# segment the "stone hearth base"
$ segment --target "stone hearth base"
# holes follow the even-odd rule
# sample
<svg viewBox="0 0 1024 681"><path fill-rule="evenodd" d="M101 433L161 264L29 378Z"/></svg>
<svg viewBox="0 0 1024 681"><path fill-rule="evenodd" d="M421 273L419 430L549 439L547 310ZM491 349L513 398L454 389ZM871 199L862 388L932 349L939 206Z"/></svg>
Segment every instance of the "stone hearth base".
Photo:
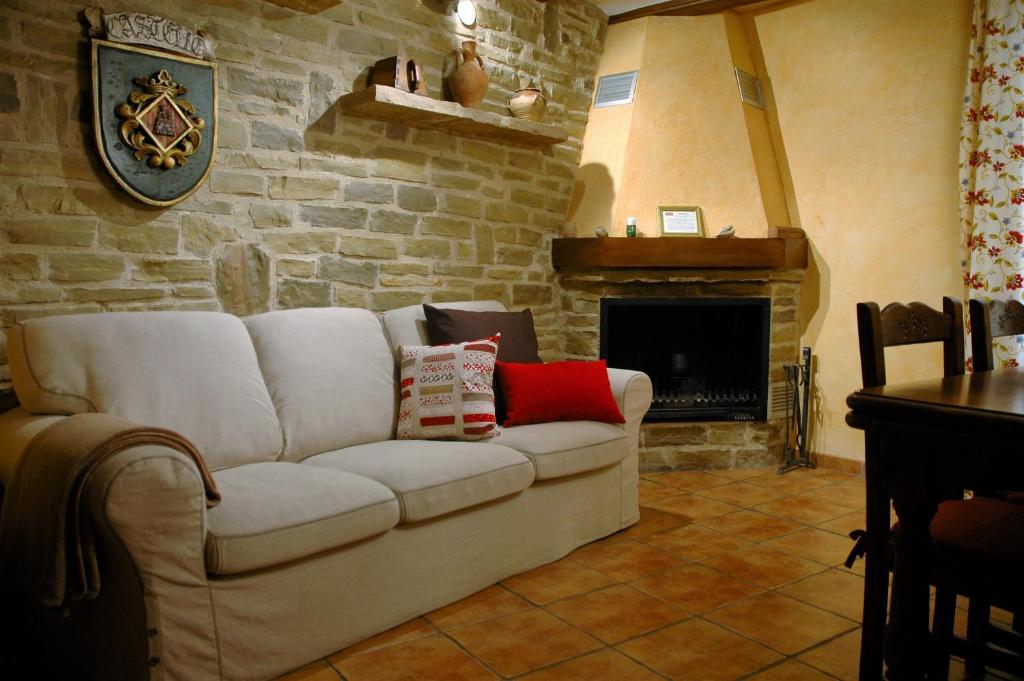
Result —
<svg viewBox="0 0 1024 681"><path fill-rule="evenodd" d="M567 359L594 359L598 357L600 337L600 300L605 297L663 298L682 297L771 297L771 328L769 353L770 393L785 387L782 365L799 361L799 333L796 319L802 270L561 270L558 275L565 318L565 355ZM784 412L774 415L770 407L766 422L668 422L644 424L641 430L640 466L644 470L745 468L781 463L784 443Z"/></svg>
<svg viewBox="0 0 1024 681"><path fill-rule="evenodd" d="M646 423L641 427L640 442L640 463L643 470L749 468L773 465L781 462L782 454L784 421L770 418L768 422L680 422Z"/></svg>

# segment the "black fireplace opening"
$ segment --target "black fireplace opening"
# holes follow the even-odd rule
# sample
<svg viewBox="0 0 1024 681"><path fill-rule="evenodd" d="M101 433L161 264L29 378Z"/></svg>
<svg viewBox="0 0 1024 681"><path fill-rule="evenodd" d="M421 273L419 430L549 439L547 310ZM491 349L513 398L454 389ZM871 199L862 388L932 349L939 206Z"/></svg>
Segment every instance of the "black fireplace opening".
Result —
<svg viewBox="0 0 1024 681"><path fill-rule="evenodd" d="M642 371L652 378L654 389L654 401L644 421L763 421L767 418L770 323L770 298L737 298L605 298L601 299L600 355L610 367Z"/></svg>

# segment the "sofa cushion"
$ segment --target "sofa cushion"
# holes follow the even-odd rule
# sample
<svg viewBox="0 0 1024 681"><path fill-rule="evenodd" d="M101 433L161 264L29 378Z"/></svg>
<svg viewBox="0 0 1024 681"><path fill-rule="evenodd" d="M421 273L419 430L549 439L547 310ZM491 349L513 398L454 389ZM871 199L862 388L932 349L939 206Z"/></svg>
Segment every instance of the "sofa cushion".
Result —
<svg viewBox="0 0 1024 681"><path fill-rule="evenodd" d="M513 450L493 444L415 440L396 440L357 446L315 456L303 461L304 466L345 471L376 480L391 489L400 500L402 522L421 521L511 495L529 487L534 478L533 468L528 460Z"/></svg>
<svg viewBox="0 0 1024 681"><path fill-rule="evenodd" d="M399 352L401 397L397 430L397 439L430 439L479 440L497 436L493 384L495 357L498 351L498 335L470 342L438 346L401 346Z"/></svg>
<svg viewBox="0 0 1024 681"><path fill-rule="evenodd" d="M206 567L210 573L223 575L239 573L281 563L354 542L384 532L398 523L398 500L384 485L369 479L338 470L323 470L286 462L270 462L245 465L217 472L214 476L223 498L222 504L208 511L208 529L206 543Z"/></svg>
<svg viewBox="0 0 1024 681"><path fill-rule="evenodd" d="M396 390L394 361L378 319L371 313L363 309L317 308L272 312L248 318L245 322L253 341L260 366L284 432L284 460L299 461L311 455L354 445L390 439L395 426L396 408Z"/></svg>
<svg viewBox="0 0 1024 681"><path fill-rule="evenodd" d="M33 319L9 329L7 349L15 389L24 409L36 414L68 414L105 411L142 424L169 428L188 438L198 447L211 471L244 463L275 460L282 449L281 427L263 380L253 346L240 319L231 315L211 312L121 312Z"/></svg>
<svg viewBox="0 0 1024 681"><path fill-rule="evenodd" d="M397 353L398 346L431 345L425 315L422 305L413 305L386 312L380 317L393 352ZM463 302L441 303L432 304L435 308L444 309L451 308L472 311L505 311L504 305L496 301L467 301Z"/></svg>
<svg viewBox="0 0 1024 681"><path fill-rule="evenodd" d="M460 343L501 333L502 344L499 350L499 360L507 362L525 362L538 363L542 361L538 353L538 344L532 311L528 308L517 312L491 311L471 311L454 308L446 308L423 304L429 338L432 345Z"/></svg>
<svg viewBox="0 0 1024 681"><path fill-rule="evenodd" d="M518 312L484 311L471 311L452 308L439 308L424 303L423 307L431 345L451 344L464 342L500 334L501 341L496 358L501 362L528 363L541 363L532 311L528 308ZM496 421L501 424L506 419L506 409L500 376L495 372L493 383Z"/></svg>
<svg viewBox="0 0 1024 681"><path fill-rule="evenodd" d="M494 441L523 453L534 464L536 480L541 480L562 477L592 470L620 462L628 455L628 441L624 429L610 424L588 421L567 421L501 428L501 435Z"/></svg>
<svg viewBox="0 0 1024 681"><path fill-rule="evenodd" d="M497 362L498 374L502 377L508 416L503 422L504 426L526 425L558 421L596 421L614 424L625 423L611 390L605 359L594 361L566 361L538 364Z"/></svg>

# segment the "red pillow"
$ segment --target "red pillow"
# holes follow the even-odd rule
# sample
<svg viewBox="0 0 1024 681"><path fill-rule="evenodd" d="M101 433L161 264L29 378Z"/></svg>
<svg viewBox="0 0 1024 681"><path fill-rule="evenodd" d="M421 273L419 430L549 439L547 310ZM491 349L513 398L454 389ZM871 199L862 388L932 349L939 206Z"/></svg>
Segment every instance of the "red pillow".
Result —
<svg viewBox="0 0 1024 681"><path fill-rule="evenodd" d="M544 364L496 362L506 403L507 415L504 427L558 421L588 420L619 424L625 422L612 393L605 363L604 359L596 361L567 361Z"/></svg>

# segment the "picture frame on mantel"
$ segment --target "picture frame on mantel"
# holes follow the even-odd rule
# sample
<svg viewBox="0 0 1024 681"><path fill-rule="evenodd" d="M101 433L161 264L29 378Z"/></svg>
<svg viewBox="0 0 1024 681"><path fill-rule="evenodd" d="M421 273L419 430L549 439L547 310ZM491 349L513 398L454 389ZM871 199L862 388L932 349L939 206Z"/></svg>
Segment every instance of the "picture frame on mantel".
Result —
<svg viewBox="0 0 1024 681"><path fill-rule="evenodd" d="M704 224L701 208L696 206L661 206L658 208L659 216L660 232L661 236L676 237L705 237Z"/></svg>

